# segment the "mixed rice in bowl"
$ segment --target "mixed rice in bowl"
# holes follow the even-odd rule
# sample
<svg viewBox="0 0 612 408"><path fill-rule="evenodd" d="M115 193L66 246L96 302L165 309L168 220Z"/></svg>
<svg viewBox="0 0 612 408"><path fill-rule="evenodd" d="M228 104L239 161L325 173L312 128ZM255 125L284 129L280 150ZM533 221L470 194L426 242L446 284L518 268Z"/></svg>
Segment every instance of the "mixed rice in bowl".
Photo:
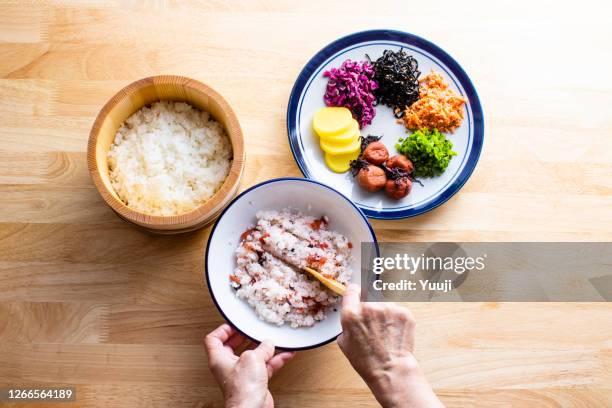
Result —
<svg viewBox="0 0 612 408"><path fill-rule="evenodd" d="M346 285L352 276L348 266L351 255L352 243L344 236L328 229L329 219L324 216L318 218L304 215L297 211L285 209L281 211L261 211L257 213L257 222L255 226L248 229L241 234L241 241L236 251L236 267L229 277L238 297L245 300L253 307L260 318L268 322L279 325L286 323L295 328L311 326L326 317L326 309L336 304L339 298L316 280L301 270L307 266L317 270L325 276Z"/></svg>
<svg viewBox="0 0 612 408"><path fill-rule="evenodd" d="M308 179L282 178L267 181L251 187L236 197L224 211L211 231L206 252L205 275L211 297L225 320L246 336L256 341L271 339L279 349L298 350L317 347L332 341L341 333L340 316L341 303L339 297L302 269L307 265L328 278L346 285L351 282L361 283L361 243L370 242L377 248L375 235L363 213L347 198L328 186Z"/></svg>

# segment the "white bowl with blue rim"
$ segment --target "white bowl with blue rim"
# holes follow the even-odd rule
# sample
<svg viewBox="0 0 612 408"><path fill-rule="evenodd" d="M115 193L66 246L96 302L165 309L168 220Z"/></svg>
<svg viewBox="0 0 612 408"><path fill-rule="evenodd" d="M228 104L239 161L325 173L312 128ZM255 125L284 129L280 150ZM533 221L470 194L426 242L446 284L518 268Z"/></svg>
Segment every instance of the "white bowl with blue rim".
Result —
<svg viewBox="0 0 612 408"><path fill-rule="evenodd" d="M484 138L484 123L482 109L474 86L466 73L452 57L433 43L412 34L391 30L370 30L349 35L331 43L316 54L306 65L299 75L290 96L287 113L287 125L289 141L295 160L305 177L325 183L348 197L369 217L383 219L396 219L416 216L438 207L459 191L471 175L478 161ZM334 67L338 67L347 59L358 61L367 60L366 53L374 62L387 48L396 51L402 48L417 59L421 76L430 72L432 68L441 73L454 91L466 99L465 117L461 125L453 134L446 134L458 155L453 157L446 171L440 177L421 179L423 186L414 182L411 194L397 201L388 197L383 192L369 193L359 186L349 172L341 174L332 172L325 164L323 153L312 128L312 119L316 111L325 106L323 99L327 83L323 73ZM396 154L395 145L400 137L407 137L409 133L402 124L398 124L390 107L378 105L372 124L361 129L361 135L383 135L382 141L387 147L391 155Z"/></svg>
<svg viewBox="0 0 612 408"><path fill-rule="evenodd" d="M326 215L330 221L329 228L344 235L354 244L350 266L352 273L351 281L359 284L361 275L361 242L373 243L373 248L378 251L376 236L366 217L352 201L334 189L324 184L311 180L299 178L280 178L263 182L248 189L236 197L223 211L212 229L208 242L205 259L205 276L212 299L220 312L229 323L246 336L256 341L271 339L277 347L288 350L298 350L314 348L331 342L341 333L340 316L340 302L336 308L328 309L324 320L308 328L292 328L287 324L279 326L261 320L245 300L238 298L230 283L229 276L236 266L235 251L239 244L241 234L256 223L256 213L261 210L280 210L290 208L315 217Z"/></svg>

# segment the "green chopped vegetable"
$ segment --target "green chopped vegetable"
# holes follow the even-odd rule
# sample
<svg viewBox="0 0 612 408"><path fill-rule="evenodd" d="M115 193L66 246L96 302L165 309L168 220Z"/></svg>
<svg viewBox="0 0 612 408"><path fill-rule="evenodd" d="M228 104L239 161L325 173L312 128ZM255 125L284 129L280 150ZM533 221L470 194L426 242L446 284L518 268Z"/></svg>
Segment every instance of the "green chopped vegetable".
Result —
<svg viewBox="0 0 612 408"><path fill-rule="evenodd" d="M453 147L452 142L436 129L430 131L427 129L419 129L406 138L400 138L396 146L397 151L405 155L413 162L415 169L413 173L415 177L432 177L441 175L447 168L450 161L457 153L452 150Z"/></svg>

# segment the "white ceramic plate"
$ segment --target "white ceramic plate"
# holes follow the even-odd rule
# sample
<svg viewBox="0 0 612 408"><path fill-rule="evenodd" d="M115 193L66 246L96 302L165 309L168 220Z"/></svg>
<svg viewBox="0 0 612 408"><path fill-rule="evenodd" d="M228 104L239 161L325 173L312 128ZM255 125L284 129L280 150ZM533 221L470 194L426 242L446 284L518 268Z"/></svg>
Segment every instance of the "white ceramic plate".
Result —
<svg viewBox="0 0 612 408"><path fill-rule="evenodd" d="M256 341L272 339L277 347L289 350L309 349L323 345L334 340L341 332L339 311L328 310L326 319L311 327L294 329L288 325L278 326L261 320L247 302L236 297L235 290L231 287L229 277L236 265L234 252L239 243L241 233L256 223L256 213L261 210L280 210L287 208L299 210L305 214L317 216L326 215L330 218L329 228L346 236L354 244L352 261L350 265L353 272L352 282L360 282L361 242L376 242L375 234L363 213L348 199L333 189L325 185L311 180L294 178L283 178L270 180L254 186L237 196L222 213L211 232L207 247L205 263L207 284L212 297L218 309L228 322L245 335Z"/></svg>
<svg viewBox="0 0 612 408"><path fill-rule="evenodd" d="M467 75L455 60L440 48L426 40L411 34L390 30L372 30L349 35L331 43L314 56L306 65L297 79L290 97L287 114L287 123L289 142L296 161L305 177L326 183L355 202L367 216L382 219L393 219L410 217L429 211L445 202L460 189L470 176L478 160L484 139L484 126L482 110L476 91ZM385 49L399 50L401 47L417 59L422 76L434 69L441 72L453 90L467 99L465 117L460 128L447 136L452 142L457 155L453 157L446 171L441 176L422 180L424 187L414 182L411 194L400 200L389 199L383 192L369 193L361 188L353 179L349 172L342 174L334 173L325 165L323 153L319 146L319 141L312 129L312 119L316 111L325 106L323 99L327 83L323 73L333 67L338 67L347 59L361 61L366 59L366 54L374 60L381 56ZM382 141L392 155L396 153L395 145L400 137L409 136L403 125L397 124L390 107L378 105L373 123L361 129L361 135L383 135Z"/></svg>

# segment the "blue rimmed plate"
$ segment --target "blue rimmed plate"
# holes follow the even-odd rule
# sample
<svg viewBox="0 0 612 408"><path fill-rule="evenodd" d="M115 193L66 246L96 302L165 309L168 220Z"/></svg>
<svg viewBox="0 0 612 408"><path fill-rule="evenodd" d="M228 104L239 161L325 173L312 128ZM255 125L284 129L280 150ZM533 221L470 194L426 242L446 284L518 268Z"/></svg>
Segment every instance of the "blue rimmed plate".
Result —
<svg viewBox="0 0 612 408"><path fill-rule="evenodd" d="M395 219L415 216L429 211L442 204L459 191L472 173L476 165L483 145L484 133L483 113L477 93L467 74L453 58L433 43L412 34L390 30L370 30L349 35L330 44L317 53L306 65L298 77L290 96L287 113L287 124L289 141L295 160L305 177L325 183L347 196L370 218ZM323 72L333 67L339 67L344 60L366 60L366 54L374 60L381 56L385 49L399 50L401 47L416 58L422 75L429 73L432 69L441 72L453 90L467 99L464 119L461 126L452 134L447 134L458 154L451 161L445 173L437 178L423 179L423 187L414 182L411 194L400 200L389 199L383 192L368 193L357 184L349 173L337 174L327 168L318 141L312 129L312 119L315 112L324 106L323 97L328 80L323 76ZM376 106L376 115L372 123L360 130L362 135L383 135L382 139L391 154L395 154L395 145L399 138L409 135L403 125L397 124L390 107Z"/></svg>

